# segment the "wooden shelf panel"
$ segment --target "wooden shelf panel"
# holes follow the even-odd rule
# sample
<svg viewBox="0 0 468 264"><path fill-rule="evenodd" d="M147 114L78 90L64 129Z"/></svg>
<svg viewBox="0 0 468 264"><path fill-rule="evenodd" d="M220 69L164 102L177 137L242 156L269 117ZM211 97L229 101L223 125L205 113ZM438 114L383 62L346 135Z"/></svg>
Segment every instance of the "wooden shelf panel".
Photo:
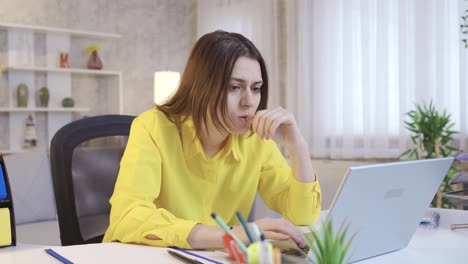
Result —
<svg viewBox="0 0 468 264"><path fill-rule="evenodd" d="M89 31L77 30L61 28L48 27L44 26L36 26L19 24L7 23L0 23L0 28L20 30L31 30L37 32L51 33L62 34L66 34L71 36L101 39L116 38L120 38L122 35L111 33L97 32Z"/></svg>
<svg viewBox="0 0 468 264"><path fill-rule="evenodd" d="M8 66L3 70L8 71L23 71L44 72L69 73L76 74L80 74L101 75L120 76L121 72L117 71L103 70L92 70L88 69L70 68L55 68L45 67L25 66Z"/></svg>
<svg viewBox="0 0 468 264"><path fill-rule="evenodd" d="M0 152L4 155L8 155L20 153L24 153L28 151L29 150L21 149L9 149L5 150L0 150Z"/></svg>
<svg viewBox="0 0 468 264"><path fill-rule="evenodd" d="M46 107L48 108L42 107L26 108L14 107L0 107L0 112L87 112L91 110L88 108L81 108L77 107L65 108L66 107L59 108L61 107L56 108L52 108Z"/></svg>

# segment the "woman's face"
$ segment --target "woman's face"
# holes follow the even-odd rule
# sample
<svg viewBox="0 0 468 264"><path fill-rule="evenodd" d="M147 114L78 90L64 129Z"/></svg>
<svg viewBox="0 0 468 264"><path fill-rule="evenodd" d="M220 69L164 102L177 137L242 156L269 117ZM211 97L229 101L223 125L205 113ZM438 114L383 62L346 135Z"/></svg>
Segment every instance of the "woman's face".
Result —
<svg viewBox="0 0 468 264"><path fill-rule="evenodd" d="M257 60L246 57L239 57L234 66L228 87L227 102L228 116L225 120L228 122L232 129L231 133L238 134L242 134L249 131L253 118L260 103L261 97L261 91L263 82L262 78L260 65Z"/></svg>

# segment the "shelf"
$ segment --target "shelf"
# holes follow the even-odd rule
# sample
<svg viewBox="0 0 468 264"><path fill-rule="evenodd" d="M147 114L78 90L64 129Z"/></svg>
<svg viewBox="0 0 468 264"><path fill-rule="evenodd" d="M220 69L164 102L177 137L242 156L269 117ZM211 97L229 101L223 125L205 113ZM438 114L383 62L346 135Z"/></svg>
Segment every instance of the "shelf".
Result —
<svg viewBox="0 0 468 264"><path fill-rule="evenodd" d="M77 68L56 68L46 67L24 66L7 66L3 69L6 71L25 71L46 72L68 73L81 74L102 75L108 75L113 76L111 75L120 76L121 74L122 73L118 71L100 70L81 69Z"/></svg>
<svg viewBox="0 0 468 264"><path fill-rule="evenodd" d="M0 152L4 155L9 155L13 154L22 153L28 152L28 150L24 149L12 149L8 150L0 150Z"/></svg>
<svg viewBox="0 0 468 264"><path fill-rule="evenodd" d="M90 108L80 108L74 107L68 108L60 107L56 108L52 108L46 107L48 108L40 107L27 108L13 107L6 108L4 107L0 107L0 112L88 112Z"/></svg>
<svg viewBox="0 0 468 264"><path fill-rule="evenodd" d="M115 38L119 38L122 36L118 34L98 32L88 31L76 30L60 28L49 27L41 26L35 26L18 24L6 23L0 23L0 28L12 29L21 30L31 30L37 32L43 32L48 33L46 32L61 34L69 35L79 37L85 37L98 39Z"/></svg>

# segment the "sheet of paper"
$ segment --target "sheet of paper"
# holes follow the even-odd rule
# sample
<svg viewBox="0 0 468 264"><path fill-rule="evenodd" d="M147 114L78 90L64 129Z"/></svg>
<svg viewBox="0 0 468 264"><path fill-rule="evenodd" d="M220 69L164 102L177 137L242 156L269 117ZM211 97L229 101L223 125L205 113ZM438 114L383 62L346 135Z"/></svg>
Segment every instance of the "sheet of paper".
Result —
<svg viewBox="0 0 468 264"><path fill-rule="evenodd" d="M9 208L0 208L0 246L12 245L10 244L12 243L11 230L10 213Z"/></svg>

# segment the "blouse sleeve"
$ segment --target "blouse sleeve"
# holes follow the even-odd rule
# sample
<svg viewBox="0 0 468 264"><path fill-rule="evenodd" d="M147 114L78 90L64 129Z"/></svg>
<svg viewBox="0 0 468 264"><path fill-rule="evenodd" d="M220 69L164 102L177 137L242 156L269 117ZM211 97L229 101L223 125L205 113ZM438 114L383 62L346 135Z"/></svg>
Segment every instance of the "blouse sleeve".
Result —
<svg viewBox="0 0 468 264"><path fill-rule="evenodd" d="M319 216L321 208L321 192L318 180L310 183L304 183L297 180L293 175L292 170L281 153L276 146L274 142L269 141L266 149L269 153L266 160L262 166L258 191L267 206L273 210L279 213L291 221L294 225L310 225L316 222Z"/></svg>
<svg viewBox="0 0 468 264"><path fill-rule="evenodd" d="M120 169L113 195L110 200L111 205L110 224L103 241L105 242L118 241L126 243L135 243L159 246L175 246L183 248L191 248L186 239L197 222L177 218L166 209L157 207L154 202L159 197L161 186L161 154L149 131L148 125L137 117L132 124L129 139L120 165ZM151 234L157 236L161 240L151 240L144 237Z"/></svg>

